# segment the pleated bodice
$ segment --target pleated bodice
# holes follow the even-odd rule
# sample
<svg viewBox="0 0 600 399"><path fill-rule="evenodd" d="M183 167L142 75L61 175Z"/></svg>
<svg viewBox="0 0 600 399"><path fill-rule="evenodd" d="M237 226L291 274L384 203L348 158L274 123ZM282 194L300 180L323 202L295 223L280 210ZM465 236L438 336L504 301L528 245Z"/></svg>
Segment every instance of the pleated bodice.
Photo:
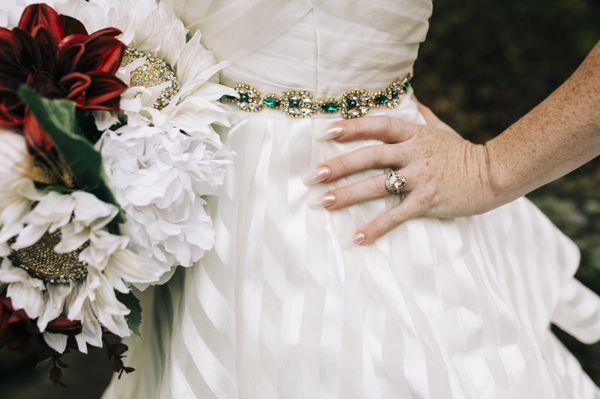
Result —
<svg viewBox="0 0 600 399"><path fill-rule="evenodd" d="M374 89L385 86L391 81L408 73L417 57L419 45L425 40L432 8L431 0L301 0L279 1L275 0L239 1L218 0L198 2L191 0L170 0L180 11L188 27L202 31L204 44L221 60L228 60L232 65L221 75L225 84L242 81L250 83L263 90L280 90L284 88L302 88L311 90L319 96L337 95L347 89L356 88Z"/></svg>

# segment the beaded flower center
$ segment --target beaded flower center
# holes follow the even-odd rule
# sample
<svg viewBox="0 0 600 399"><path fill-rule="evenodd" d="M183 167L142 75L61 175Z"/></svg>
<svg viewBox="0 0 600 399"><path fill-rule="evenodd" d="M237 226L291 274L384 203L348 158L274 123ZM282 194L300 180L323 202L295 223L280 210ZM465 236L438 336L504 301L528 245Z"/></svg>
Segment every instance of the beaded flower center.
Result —
<svg viewBox="0 0 600 399"><path fill-rule="evenodd" d="M173 68L167 62L156 56L143 50L132 48L127 48L120 66L126 66L141 58L145 58L145 63L135 69L131 73L130 86L154 87L160 85L166 84L165 88L154 104L154 108L160 110L166 107L180 90L180 84Z"/></svg>
<svg viewBox="0 0 600 399"><path fill-rule="evenodd" d="M79 255L89 244L88 242L75 251L67 253L58 253L54 251L54 247L60 242L60 232L54 233L47 233L32 246L18 250L12 251L8 257L14 266L22 268L31 276L47 283L66 283L83 280L87 277L88 272L87 265L79 260Z"/></svg>

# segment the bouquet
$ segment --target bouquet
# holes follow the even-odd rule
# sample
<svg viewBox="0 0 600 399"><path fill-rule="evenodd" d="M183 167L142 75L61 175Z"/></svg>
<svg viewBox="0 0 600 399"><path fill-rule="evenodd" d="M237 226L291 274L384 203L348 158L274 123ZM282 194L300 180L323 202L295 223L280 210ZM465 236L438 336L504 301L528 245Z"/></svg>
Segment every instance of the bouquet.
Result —
<svg viewBox="0 0 600 399"><path fill-rule="evenodd" d="M62 386L62 354L71 350L86 353L89 345L100 347L106 342L117 373L132 372L122 363L126 346L108 339L138 333L141 308L131 289L167 282L177 266L192 267L213 245L213 224L205 209L205 196L217 194L232 154L222 143L212 125L228 123L219 98L236 94L210 80L223 67L201 46L199 33L189 37L183 25L166 3L149 0L55 0L36 5L24 0L3 0L0 14L0 58L0 346L23 352L37 348L52 365L49 378Z"/></svg>

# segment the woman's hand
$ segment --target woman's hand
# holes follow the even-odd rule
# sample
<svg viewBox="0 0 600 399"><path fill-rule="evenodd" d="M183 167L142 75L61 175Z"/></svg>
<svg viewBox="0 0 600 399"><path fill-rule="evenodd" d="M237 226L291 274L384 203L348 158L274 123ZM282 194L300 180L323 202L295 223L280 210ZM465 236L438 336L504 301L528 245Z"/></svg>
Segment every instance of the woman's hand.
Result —
<svg viewBox="0 0 600 399"><path fill-rule="evenodd" d="M462 138L452 129L440 120L427 108L419 103L419 110L427 121L428 125L420 125L389 117L377 116L340 121L321 136L325 139L330 139L342 142L370 139L381 140L382 144L364 147L324 162L313 172L305 178L305 184L320 184L333 182L341 178L364 170L393 168L406 177L407 182L402 201L398 200L398 205L358 229L353 242L358 245L370 244L405 221L419 216L450 217L476 214L492 209L496 203L490 183L488 159L484 145L476 145ZM316 201L314 205L332 211L391 194L385 189L385 174L382 169L382 174L327 192Z"/></svg>

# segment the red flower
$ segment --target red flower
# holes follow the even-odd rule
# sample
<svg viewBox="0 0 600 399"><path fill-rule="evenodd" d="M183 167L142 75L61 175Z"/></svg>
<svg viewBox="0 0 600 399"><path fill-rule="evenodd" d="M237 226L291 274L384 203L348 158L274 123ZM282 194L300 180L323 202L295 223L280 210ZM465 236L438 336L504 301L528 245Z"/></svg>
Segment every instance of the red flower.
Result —
<svg viewBox="0 0 600 399"><path fill-rule="evenodd" d="M0 28L0 126L22 129L30 146L46 151L52 149L52 143L47 134L30 115L18 96L17 91L21 84L26 84L35 89L38 94L48 98L64 98L75 102L78 109L89 110L118 110L121 95L128 87L115 76L123 57L125 45L116 38L122 32L113 28L106 28L89 35L81 22L73 18L59 14L50 6L42 4L28 6L23 13L18 27L11 30Z"/></svg>
<svg viewBox="0 0 600 399"><path fill-rule="evenodd" d="M33 348L36 342L40 339L41 335L37 327L35 320L30 319L24 310L14 310L11 299L7 297L4 294L0 296L0 347L4 346L11 350L15 350L23 353ZM70 321L65 315L61 315L56 319L50 322L45 330L50 333L61 334L67 335L70 342L74 336L82 332L82 324L78 321Z"/></svg>
<svg viewBox="0 0 600 399"><path fill-rule="evenodd" d="M29 318L26 313L22 310L15 311L9 298L2 296L0 299L0 346L4 346L11 350L15 350L21 352L26 352L34 346L38 339L39 335L39 331L34 321Z"/></svg>
<svg viewBox="0 0 600 399"><path fill-rule="evenodd" d="M62 334L70 336L74 336L80 334L82 330L82 326L80 321L72 321L68 319L65 315L61 315L56 319L50 322L46 328L46 331L50 333Z"/></svg>

